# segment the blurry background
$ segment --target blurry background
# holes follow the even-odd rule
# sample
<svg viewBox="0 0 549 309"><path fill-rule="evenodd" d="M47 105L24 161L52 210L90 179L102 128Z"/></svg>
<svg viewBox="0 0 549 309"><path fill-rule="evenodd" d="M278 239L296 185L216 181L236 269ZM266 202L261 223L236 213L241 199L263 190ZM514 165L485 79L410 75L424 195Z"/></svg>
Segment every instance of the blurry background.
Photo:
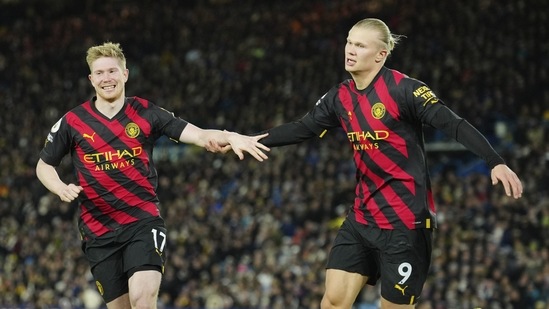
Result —
<svg viewBox="0 0 549 309"><path fill-rule="evenodd" d="M121 43L127 56L130 73L126 94L145 97L203 128L223 128L249 134L303 116L330 87L349 76L343 71L343 49L349 27L366 16L385 20L394 33L406 35L386 65L426 82L451 108L483 132L522 179L526 191L519 202L505 197L501 186L492 187L485 164L439 133L427 129L430 163L439 218L433 261L420 308L547 308L549 289L548 125L549 117L549 2L542 0L479 1L391 0L281 0L47 1L0 0L0 307L77 308L103 306L82 255L75 220L75 205L63 204L37 181L34 170L38 155L51 126L68 110L93 96L84 55L88 47L109 40ZM233 155L209 154L203 150L159 140L155 155L159 171L161 210L170 231L168 261L159 299L162 308L318 308L323 291L325 261L337 227L352 199L354 171L350 148L342 132L332 132L323 139L275 149L264 164L249 158L241 162ZM378 290L367 287L357 301L356 308L376 308ZM74 180L68 156L59 169L64 181Z"/></svg>

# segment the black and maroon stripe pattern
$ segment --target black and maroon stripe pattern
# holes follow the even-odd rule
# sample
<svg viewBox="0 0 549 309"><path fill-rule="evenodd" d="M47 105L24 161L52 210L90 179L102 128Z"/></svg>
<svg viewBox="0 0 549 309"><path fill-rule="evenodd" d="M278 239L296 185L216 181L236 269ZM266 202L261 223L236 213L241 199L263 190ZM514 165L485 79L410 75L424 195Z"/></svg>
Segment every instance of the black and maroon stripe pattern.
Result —
<svg viewBox="0 0 549 309"><path fill-rule="evenodd" d="M321 114L328 112L337 114L340 125L346 132L354 152L354 161L357 168L357 176L356 196L353 210L355 219L362 224L373 225L383 229L400 229L431 228L435 226L434 217L435 212L424 151L422 125L416 114L417 108L431 108L408 94L421 85L419 81L413 80L396 71L383 68L373 81L366 89L358 90L353 80L348 80L335 87L322 98L312 114L321 122L329 117Z"/></svg>
<svg viewBox="0 0 549 309"><path fill-rule="evenodd" d="M177 140L187 122L141 98L128 98L122 110L110 120L95 109L94 103L90 101L84 103L67 113L64 117L58 132L50 133L53 137L52 143L47 143L40 155L46 163L51 162L56 163L69 146L76 173L77 181L84 189L80 196L80 227L85 235L100 236L121 226L143 219L160 216L158 206L159 202L156 193L158 178L151 155L155 140L161 135L165 134ZM56 136L66 136L68 131L70 143Z"/></svg>

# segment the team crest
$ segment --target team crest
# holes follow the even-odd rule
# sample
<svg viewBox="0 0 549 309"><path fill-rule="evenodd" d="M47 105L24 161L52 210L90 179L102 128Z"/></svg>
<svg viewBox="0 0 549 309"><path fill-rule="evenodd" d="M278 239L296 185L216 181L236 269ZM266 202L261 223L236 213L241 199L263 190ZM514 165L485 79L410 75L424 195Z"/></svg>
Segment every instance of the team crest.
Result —
<svg viewBox="0 0 549 309"><path fill-rule="evenodd" d="M383 103L379 102L373 105L371 109L371 113L374 119L380 119L385 115L386 109Z"/></svg>
<svg viewBox="0 0 549 309"><path fill-rule="evenodd" d="M101 296L102 295L103 297L104 291L104 290L101 283L98 281L96 281L96 285Z"/></svg>
<svg viewBox="0 0 549 309"><path fill-rule="evenodd" d="M136 138L139 134L140 133L140 129L138 125L132 122L131 122L126 125L125 130L126 135L131 138Z"/></svg>

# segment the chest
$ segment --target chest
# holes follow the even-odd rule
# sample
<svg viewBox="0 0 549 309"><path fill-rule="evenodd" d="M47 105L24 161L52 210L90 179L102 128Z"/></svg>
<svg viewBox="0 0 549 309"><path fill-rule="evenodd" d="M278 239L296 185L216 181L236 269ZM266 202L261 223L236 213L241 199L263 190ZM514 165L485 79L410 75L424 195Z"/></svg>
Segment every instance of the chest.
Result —
<svg viewBox="0 0 549 309"><path fill-rule="evenodd" d="M383 98L374 93L370 95L360 94L356 94L340 97L337 105L336 103L336 112L343 128L348 132L359 131L365 131L373 136L382 134L377 131L388 131L401 125L401 111L395 99L388 96Z"/></svg>
<svg viewBox="0 0 549 309"><path fill-rule="evenodd" d="M129 118L125 117L120 119L109 121L102 119L89 119L86 121L76 121L72 123L71 132L74 148L75 150L83 155L100 156L108 160L112 160L117 158L132 157L137 156L143 152L143 148L147 144L148 138L147 128L150 127L145 121L135 121Z"/></svg>

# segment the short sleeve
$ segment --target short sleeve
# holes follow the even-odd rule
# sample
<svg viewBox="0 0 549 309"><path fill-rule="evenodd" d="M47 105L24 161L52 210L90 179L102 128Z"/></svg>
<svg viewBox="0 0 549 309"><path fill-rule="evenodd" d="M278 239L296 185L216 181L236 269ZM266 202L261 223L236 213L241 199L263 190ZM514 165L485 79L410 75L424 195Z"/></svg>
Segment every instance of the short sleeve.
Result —
<svg viewBox="0 0 549 309"><path fill-rule="evenodd" d="M151 109L155 116L154 125L159 130L160 135L164 135L170 138L178 141L181 134L188 123L187 121L181 118L175 116L174 113L163 108L153 104L151 107Z"/></svg>
<svg viewBox="0 0 549 309"><path fill-rule="evenodd" d="M54 166L58 166L65 155L69 153L71 146L72 142L69 125L67 123L67 118L65 114L61 119L60 119L51 127L50 131L47 136L43 147L39 155L42 160L46 163Z"/></svg>

